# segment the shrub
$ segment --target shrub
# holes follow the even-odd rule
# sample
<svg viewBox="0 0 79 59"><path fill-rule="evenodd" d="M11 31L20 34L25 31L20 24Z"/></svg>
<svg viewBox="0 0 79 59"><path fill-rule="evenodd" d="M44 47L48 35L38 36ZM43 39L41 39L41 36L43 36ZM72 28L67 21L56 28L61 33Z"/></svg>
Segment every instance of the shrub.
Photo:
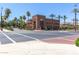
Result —
<svg viewBox="0 0 79 59"><path fill-rule="evenodd" d="M10 27L5 27L5 29L13 31L13 29L10 25Z"/></svg>
<svg viewBox="0 0 79 59"><path fill-rule="evenodd" d="M75 42L75 45L79 47L79 38L77 38Z"/></svg>

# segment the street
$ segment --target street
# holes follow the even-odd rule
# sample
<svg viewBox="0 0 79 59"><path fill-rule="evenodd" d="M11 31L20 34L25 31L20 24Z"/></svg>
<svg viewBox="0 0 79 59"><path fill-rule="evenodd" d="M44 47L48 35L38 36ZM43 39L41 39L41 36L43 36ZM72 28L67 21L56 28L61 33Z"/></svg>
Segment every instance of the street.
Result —
<svg viewBox="0 0 79 59"><path fill-rule="evenodd" d="M68 32L54 31L39 31L41 32L37 31L29 31L16 29L14 31L10 32L0 31L0 44L7 44L12 43L23 42L35 40L41 40L51 38L63 37L68 36L75 35L79 33L77 32Z"/></svg>

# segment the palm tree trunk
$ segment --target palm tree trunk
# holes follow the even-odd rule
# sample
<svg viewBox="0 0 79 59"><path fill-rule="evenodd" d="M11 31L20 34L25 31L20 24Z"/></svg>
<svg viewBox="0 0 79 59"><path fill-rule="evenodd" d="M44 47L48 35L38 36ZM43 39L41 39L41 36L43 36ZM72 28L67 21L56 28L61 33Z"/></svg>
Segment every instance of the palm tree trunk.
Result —
<svg viewBox="0 0 79 59"><path fill-rule="evenodd" d="M64 19L64 31L66 27L65 24L66 19Z"/></svg>
<svg viewBox="0 0 79 59"><path fill-rule="evenodd" d="M59 18L59 31L60 29L60 16Z"/></svg>
<svg viewBox="0 0 79 59"><path fill-rule="evenodd" d="M28 19L29 21L29 17L28 15Z"/></svg>
<svg viewBox="0 0 79 59"><path fill-rule="evenodd" d="M53 24L54 26L53 21L53 16L52 19L52 31L53 29Z"/></svg>
<svg viewBox="0 0 79 59"><path fill-rule="evenodd" d="M74 26L75 29L75 33L77 29L76 26L76 19L77 21L76 16L77 15L75 11L75 28Z"/></svg>

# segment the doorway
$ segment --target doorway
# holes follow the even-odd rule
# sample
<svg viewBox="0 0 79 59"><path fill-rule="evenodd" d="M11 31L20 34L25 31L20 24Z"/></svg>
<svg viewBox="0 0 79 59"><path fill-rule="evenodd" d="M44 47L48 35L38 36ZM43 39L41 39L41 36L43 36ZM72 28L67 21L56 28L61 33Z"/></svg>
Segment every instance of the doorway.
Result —
<svg viewBox="0 0 79 59"><path fill-rule="evenodd" d="M33 25L34 25L33 29L36 29L36 22L34 21Z"/></svg>
<svg viewBox="0 0 79 59"><path fill-rule="evenodd" d="M43 31L44 29L44 21L40 21L40 27Z"/></svg>

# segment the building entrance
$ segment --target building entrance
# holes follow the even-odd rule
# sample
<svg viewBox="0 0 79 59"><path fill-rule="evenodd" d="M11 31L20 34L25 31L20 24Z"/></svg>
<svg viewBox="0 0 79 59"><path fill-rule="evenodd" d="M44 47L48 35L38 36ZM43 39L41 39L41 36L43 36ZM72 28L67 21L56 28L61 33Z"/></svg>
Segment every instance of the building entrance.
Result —
<svg viewBox="0 0 79 59"><path fill-rule="evenodd" d="M32 29L36 29L36 23L35 20L33 26L34 24L34 28Z"/></svg>
<svg viewBox="0 0 79 59"><path fill-rule="evenodd" d="M40 27L43 31L44 27L44 21L40 21Z"/></svg>

